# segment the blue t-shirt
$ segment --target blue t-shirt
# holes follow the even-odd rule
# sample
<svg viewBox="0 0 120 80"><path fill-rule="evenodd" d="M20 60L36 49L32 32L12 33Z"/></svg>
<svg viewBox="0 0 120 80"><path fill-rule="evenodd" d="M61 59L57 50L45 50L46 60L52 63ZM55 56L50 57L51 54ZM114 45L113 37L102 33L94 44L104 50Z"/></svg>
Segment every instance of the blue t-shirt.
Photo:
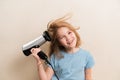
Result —
<svg viewBox="0 0 120 80"><path fill-rule="evenodd" d="M79 51L76 52L72 54L69 54L63 51L59 52L63 55L63 58L59 58L61 59L57 58L54 54L51 55L50 62L54 69L56 73L59 78L59 80L85 80L85 69L93 67L94 63L94 60L92 56L89 52L85 50L80 48ZM57 80L56 76L54 75L52 78L52 80Z"/></svg>

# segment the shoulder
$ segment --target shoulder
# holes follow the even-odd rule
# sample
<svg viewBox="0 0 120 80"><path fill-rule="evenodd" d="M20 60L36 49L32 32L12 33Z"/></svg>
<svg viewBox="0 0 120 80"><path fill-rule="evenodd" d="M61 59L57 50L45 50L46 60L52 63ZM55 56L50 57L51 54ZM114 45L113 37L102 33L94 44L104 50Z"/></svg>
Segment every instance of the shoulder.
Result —
<svg viewBox="0 0 120 80"><path fill-rule="evenodd" d="M95 63L94 59L91 53L90 52L90 51L83 49L81 49L81 53L84 55L86 63L86 69L89 68L93 67Z"/></svg>
<svg viewBox="0 0 120 80"><path fill-rule="evenodd" d="M53 54L48 58L52 59L55 58L55 54Z"/></svg>
<svg viewBox="0 0 120 80"><path fill-rule="evenodd" d="M82 49L81 47L80 52L80 56L84 57L85 58L87 59L85 60L93 60L93 56L91 52L85 49Z"/></svg>
<svg viewBox="0 0 120 80"><path fill-rule="evenodd" d="M84 55L89 56L91 55L90 51L86 50L87 49L80 48L80 51L79 52Z"/></svg>

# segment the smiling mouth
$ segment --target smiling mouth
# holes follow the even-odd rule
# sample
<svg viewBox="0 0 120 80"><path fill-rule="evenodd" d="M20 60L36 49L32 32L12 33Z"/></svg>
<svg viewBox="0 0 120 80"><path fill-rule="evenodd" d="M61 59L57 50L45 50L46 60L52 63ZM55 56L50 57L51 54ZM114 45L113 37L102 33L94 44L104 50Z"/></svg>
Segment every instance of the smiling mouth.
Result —
<svg viewBox="0 0 120 80"><path fill-rule="evenodd" d="M67 43L69 46L74 40L73 38L73 40Z"/></svg>

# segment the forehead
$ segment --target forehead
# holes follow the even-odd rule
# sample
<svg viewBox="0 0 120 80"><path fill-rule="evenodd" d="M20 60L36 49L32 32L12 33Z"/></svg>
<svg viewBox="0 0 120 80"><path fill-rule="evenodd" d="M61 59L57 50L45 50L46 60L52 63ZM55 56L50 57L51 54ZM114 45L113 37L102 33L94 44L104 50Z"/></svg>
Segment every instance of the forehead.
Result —
<svg viewBox="0 0 120 80"><path fill-rule="evenodd" d="M68 28L66 27L60 27L62 28L58 28L57 33L58 37L60 35L63 35L69 31L72 31Z"/></svg>

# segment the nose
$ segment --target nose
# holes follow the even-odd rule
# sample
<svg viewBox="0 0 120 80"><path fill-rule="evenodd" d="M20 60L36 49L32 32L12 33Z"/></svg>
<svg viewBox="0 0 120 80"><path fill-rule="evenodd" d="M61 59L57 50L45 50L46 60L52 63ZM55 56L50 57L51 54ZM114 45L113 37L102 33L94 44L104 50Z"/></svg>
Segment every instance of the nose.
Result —
<svg viewBox="0 0 120 80"><path fill-rule="evenodd" d="M70 42L69 41L71 40L71 36L69 35L66 36L66 41Z"/></svg>

